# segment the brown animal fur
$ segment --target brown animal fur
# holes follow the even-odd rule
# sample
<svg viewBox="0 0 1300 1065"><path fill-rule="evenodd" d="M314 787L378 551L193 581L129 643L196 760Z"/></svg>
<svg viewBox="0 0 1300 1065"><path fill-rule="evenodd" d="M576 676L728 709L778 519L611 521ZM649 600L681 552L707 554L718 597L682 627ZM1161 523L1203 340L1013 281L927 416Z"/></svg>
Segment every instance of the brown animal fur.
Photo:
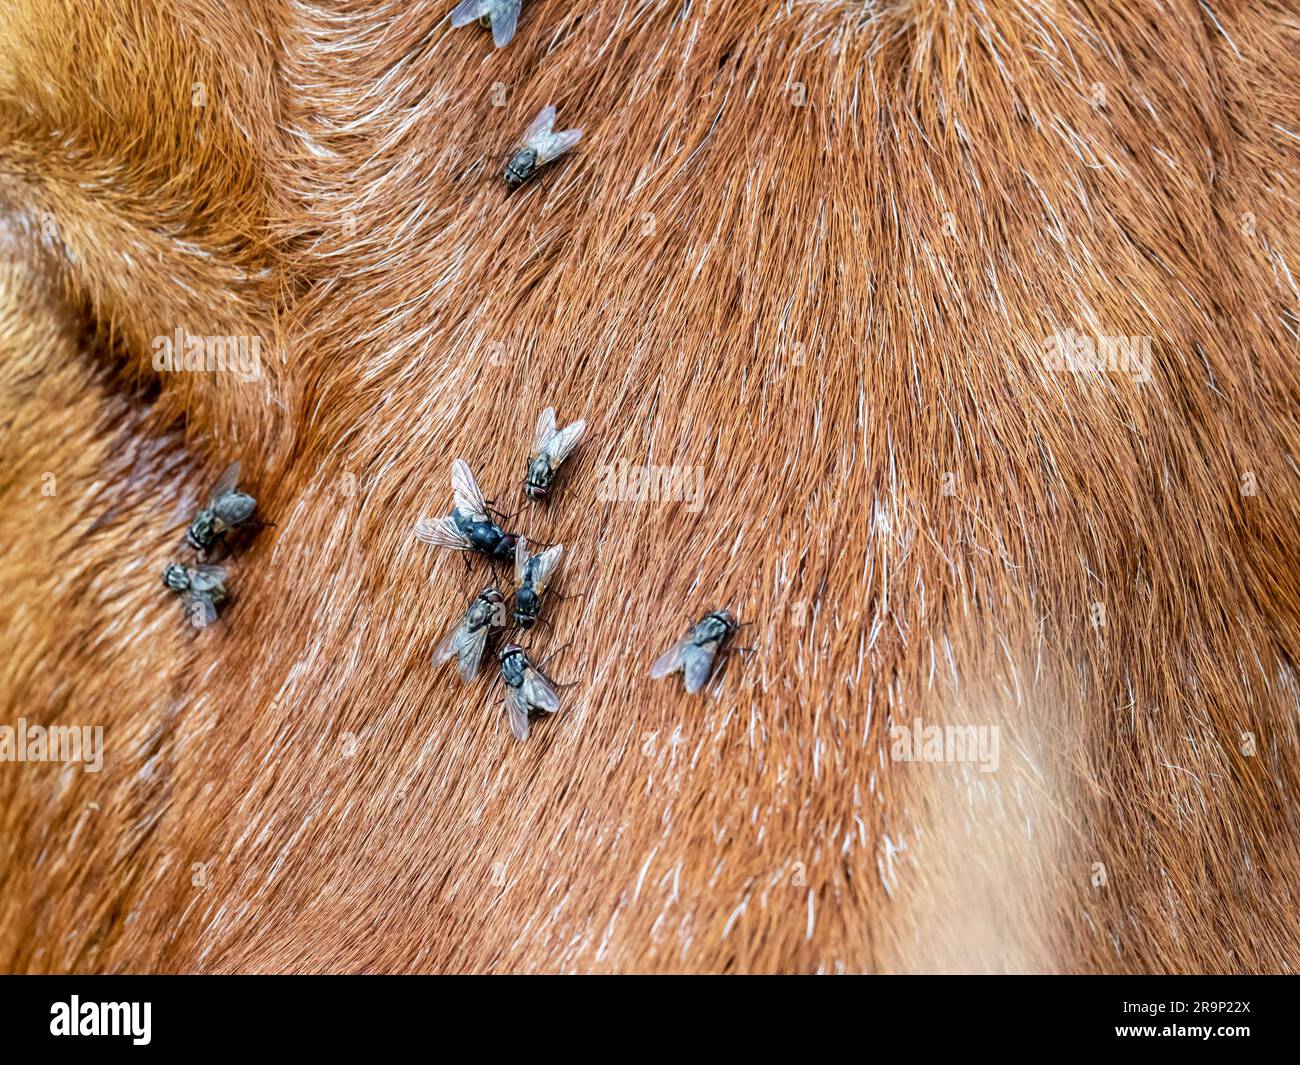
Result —
<svg viewBox="0 0 1300 1065"><path fill-rule="evenodd" d="M525 3L516 41L499 52L478 29L449 30L446 4L19 0L0 11L0 414L3 418L0 721L106 725L104 771L48 764L0 764L0 971L1293 971L1300 956L1297 730L1297 300L1300 20L1286 4L991 4ZM414 521L447 505L449 459L466 456L490 492L514 493L537 408L592 423L552 506L519 516L528 533L567 545L563 585L588 597L552 607L557 678L580 683L526 746L511 740L486 680L462 689L427 657L483 576L411 539ZM232 563L234 599L219 626L194 637L158 579L204 489L237 456L271 527ZM648 662L698 613L724 604L756 623L713 694L688 699L677 682L646 685ZM1045 370L1042 338L1062 329L1153 337L1151 382ZM177 329L264 338L263 377L154 373L150 341ZM1001 770L891 761L890 724L1000 725ZM598 501L597 469L613 461L704 467L705 508ZM578 150L511 197L498 180L507 146L543 103L586 131Z"/></svg>

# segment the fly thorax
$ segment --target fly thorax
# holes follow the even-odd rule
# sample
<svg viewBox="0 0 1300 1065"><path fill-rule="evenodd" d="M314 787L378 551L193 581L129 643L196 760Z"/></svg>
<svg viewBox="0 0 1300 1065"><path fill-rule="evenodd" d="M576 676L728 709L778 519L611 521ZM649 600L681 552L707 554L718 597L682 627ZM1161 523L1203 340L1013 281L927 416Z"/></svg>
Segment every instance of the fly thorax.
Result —
<svg viewBox="0 0 1300 1065"><path fill-rule="evenodd" d="M536 170L537 152L532 148L524 148L514 154L507 165L505 177L507 184L513 187L521 184Z"/></svg>
<svg viewBox="0 0 1300 1065"><path fill-rule="evenodd" d="M540 455L530 464L527 475L527 481L529 486L545 490L549 487L553 477L553 472L547 456Z"/></svg>
<svg viewBox="0 0 1300 1065"><path fill-rule="evenodd" d="M721 640L727 634L727 627L725 622L716 616L710 615L700 622L696 627L693 642L698 645L703 645Z"/></svg>
<svg viewBox="0 0 1300 1065"><path fill-rule="evenodd" d="M197 549L204 549L211 543L215 535L214 520L214 514L210 509L206 508L197 513L187 532L187 539L191 546Z"/></svg>
<svg viewBox="0 0 1300 1065"><path fill-rule="evenodd" d="M525 667L525 660L522 653L516 652L505 658L502 662L502 674L503 680L509 687L519 687L523 682Z"/></svg>

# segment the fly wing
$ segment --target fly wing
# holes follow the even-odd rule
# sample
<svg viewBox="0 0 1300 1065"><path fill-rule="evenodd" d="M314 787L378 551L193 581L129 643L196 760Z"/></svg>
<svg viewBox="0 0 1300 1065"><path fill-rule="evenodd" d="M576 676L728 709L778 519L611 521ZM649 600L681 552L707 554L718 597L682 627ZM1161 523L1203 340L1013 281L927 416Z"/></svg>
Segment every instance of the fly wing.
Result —
<svg viewBox="0 0 1300 1065"><path fill-rule="evenodd" d="M454 500L457 507L471 514L475 521L489 521L486 502L468 465L460 458L452 463L451 479Z"/></svg>
<svg viewBox="0 0 1300 1065"><path fill-rule="evenodd" d="M682 650L681 658L686 690L688 694L695 694L701 690L707 682L712 672L717 646L716 642L701 646L690 642Z"/></svg>
<svg viewBox="0 0 1300 1065"><path fill-rule="evenodd" d="M197 628L204 628L214 623L217 619L217 609L208 596L201 594L194 594L192 590L186 596L186 614L192 625Z"/></svg>
<svg viewBox="0 0 1300 1065"><path fill-rule="evenodd" d="M209 498L209 507L221 496L231 491L237 486L241 468L240 462L236 461L228 465L212 488Z"/></svg>
<svg viewBox="0 0 1300 1065"><path fill-rule="evenodd" d="M563 555L563 546L556 544L544 551L537 559L534 571L533 586L539 596L544 592L549 582L550 577L558 565ZM520 578L518 576L515 581L519 582Z"/></svg>
<svg viewBox="0 0 1300 1065"><path fill-rule="evenodd" d="M492 32L495 48L504 48L514 36L522 0L491 0L490 9Z"/></svg>
<svg viewBox="0 0 1300 1065"><path fill-rule="evenodd" d="M555 133L548 133L540 137L530 145L538 152L538 165L548 163L567 151L577 143L582 135L582 129L571 129Z"/></svg>
<svg viewBox="0 0 1300 1065"><path fill-rule="evenodd" d="M488 626L483 626L475 630L465 628L461 629L456 649L459 675L464 683L469 683L477 676L487 639Z"/></svg>
<svg viewBox="0 0 1300 1065"><path fill-rule="evenodd" d="M562 430L552 435L546 445L546 452L550 460L552 467L558 467L567 457L579 441L585 430L585 420L578 420L567 426Z"/></svg>
<svg viewBox="0 0 1300 1065"><path fill-rule="evenodd" d="M551 715L560 709L560 703L558 694L548 679L535 669L529 668L525 673L520 690L527 704Z"/></svg>
<svg viewBox="0 0 1300 1065"><path fill-rule="evenodd" d="M414 531L415 537L426 544L462 551L473 551L472 544L462 535L453 518L449 515L434 519L425 518L417 522Z"/></svg>
<svg viewBox="0 0 1300 1065"><path fill-rule="evenodd" d="M547 105L537 115L524 133L521 146L538 149L540 140L550 137L556 116L556 108L552 105Z"/></svg>
<svg viewBox="0 0 1300 1065"><path fill-rule="evenodd" d="M196 592L209 592L224 583L227 573L223 566L202 564L189 568L190 588Z"/></svg>
<svg viewBox="0 0 1300 1065"><path fill-rule="evenodd" d="M462 0L452 12L450 18L452 28L459 28L469 24L479 18L481 14L486 12L480 12L481 0Z"/></svg>
<svg viewBox="0 0 1300 1065"><path fill-rule="evenodd" d="M535 459L547 446L549 439L556 432L555 408L547 407L539 414L530 459Z"/></svg>
<svg viewBox="0 0 1300 1065"><path fill-rule="evenodd" d="M516 542L514 565L514 580L516 585L522 585L524 572L528 559L526 536L518 535Z"/></svg>
<svg viewBox="0 0 1300 1065"><path fill-rule="evenodd" d="M463 623L455 628L444 637L435 648L432 655L432 666L437 669L452 657L458 653L459 645L463 638L464 627Z"/></svg>
<svg viewBox="0 0 1300 1065"><path fill-rule="evenodd" d="M505 697L506 707L511 731L518 740L527 741L529 734L529 708L521 688L507 687Z"/></svg>
<svg viewBox="0 0 1300 1065"><path fill-rule="evenodd" d="M684 649L691 645L689 636L685 636L676 643L658 659L653 664L650 671L650 678L659 679L669 675L682 667L682 654Z"/></svg>

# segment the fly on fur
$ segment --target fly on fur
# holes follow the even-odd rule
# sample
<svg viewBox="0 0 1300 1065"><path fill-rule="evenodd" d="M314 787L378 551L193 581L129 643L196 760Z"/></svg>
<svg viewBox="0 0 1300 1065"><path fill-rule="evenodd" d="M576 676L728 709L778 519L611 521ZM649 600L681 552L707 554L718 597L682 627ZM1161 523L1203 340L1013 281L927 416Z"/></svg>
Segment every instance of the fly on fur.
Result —
<svg viewBox="0 0 1300 1065"><path fill-rule="evenodd" d="M650 671L651 678L660 679L679 670L683 673L686 691L693 695L703 688L712 674L717 654L726 646L741 626L729 610L712 611L690 628L679 641L655 662Z"/></svg>
<svg viewBox="0 0 1300 1065"><path fill-rule="evenodd" d="M187 531L186 540L190 546L206 555L217 540L222 539L229 530L252 523L256 505L255 498L237 489L240 470L240 464L237 460L226 468L211 491L207 504L196 514Z"/></svg>
<svg viewBox="0 0 1300 1065"><path fill-rule="evenodd" d="M450 19L453 28L460 28L476 20L485 28L491 28L495 47L502 48L510 42L515 32L522 0L462 0L452 12Z"/></svg>
<svg viewBox="0 0 1300 1065"><path fill-rule="evenodd" d="M201 564L192 567L179 563L174 563L167 566L163 574L163 581L166 587L183 596L186 606L186 615L195 627L202 628L216 622L218 615L217 607L226 597L225 581L227 572L221 566Z"/></svg>
<svg viewBox="0 0 1300 1065"><path fill-rule="evenodd" d="M529 628L539 619L543 596L563 554L563 545L553 545L539 554L529 556L526 538L520 535L516 543L514 575L517 587L515 592L513 616L516 625L523 629Z"/></svg>
<svg viewBox="0 0 1300 1065"><path fill-rule="evenodd" d="M457 657L459 674L463 682L468 683L477 676L483 653L490 634L505 627L505 596L494 586L488 586L472 601L460 624L439 643L433 653L433 665L436 669L453 657Z"/></svg>
<svg viewBox="0 0 1300 1065"><path fill-rule="evenodd" d="M519 187L539 169L573 147L583 134L581 129L564 130L558 133L553 131L557 111L553 105L547 105L536 117L526 131L519 145L512 153L506 164L504 178L506 185L512 189Z"/></svg>
<svg viewBox="0 0 1300 1065"><path fill-rule="evenodd" d="M547 497L559 468L580 440L585 430L585 420L578 420L557 431L554 408L546 407L539 416L525 481L525 492L530 499L541 501Z"/></svg>
<svg viewBox="0 0 1300 1065"><path fill-rule="evenodd" d="M509 643L500 650L498 658L505 689L505 704L511 731L518 740L528 740L531 717L540 713L550 715L560 710L559 696L552 682L533 665L526 651L517 645Z"/></svg>
<svg viewBox="0 0 1300 1065"><path fill-rule="evenodd" d="M423 518L417 524L413 533L422 542L459 551L480 553L496 561L508 563L513 559L517 537L507 533L491 519L487 503L468 466L461 458L452 463L451 474L454 508L450 514L437 519Z"/></svg>

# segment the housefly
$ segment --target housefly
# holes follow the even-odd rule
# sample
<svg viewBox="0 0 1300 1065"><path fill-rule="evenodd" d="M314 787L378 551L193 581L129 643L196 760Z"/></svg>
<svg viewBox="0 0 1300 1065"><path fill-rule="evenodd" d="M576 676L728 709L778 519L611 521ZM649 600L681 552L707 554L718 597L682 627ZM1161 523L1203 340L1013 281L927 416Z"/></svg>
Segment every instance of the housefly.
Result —
<svg viewBox="0 0 1300 1065"><path fill-rule="evenodd" d="M543 596L551 578L563 554L563 545L554 545L537 555L529 555L526 538L520 535L516 542L514 575L517 586L515 593L513 617L517 626L526 629L531 627L539 618Z"/></svg>
<svg viewBox="0 0 1300 1065"><path fill-rule="evenodd" d="M479 593L471 603L460 624L441 641L433 652L433 666L437 668L454 656L458 659L458 671L463 682L468 683L477 676L481 660L489 635L505 626L504 595L494 586L489 586Z"/></svg>
<svg viewBox="0 0 1300 1065"><path fill-rule="evenodd" d="M495 561L508 562L513 559L517 537L507 533L489 517L487 504L467 464L460 458L452 463L451 478L455 509L448 515L435 519L423 518L417 524L413 533L422 542L459 551L482 553Z"/></svg>
<svg viewBox="0 0 1300 1065"><path fill-rule="evenodd" d="M545 499L560 466L578 443L585 429L585 420L576 421L557 431L554 408L546 407L539 416L525 481L525 492L529 498L538 501Z"/></svg>
<svg viewBox="0 0 1300 1065"><path fill-rule="evenodd" d="M559 696L553 684L532 663L526 651L517 645L507 644L498 653L502 679L505 686L505 702L511 731L521 742L528 739L530 727L530 717L535 713L553 714L560 709Z"/></svg>
<svg viewBox="0 0 1300 1065"><path fill-rule="evenodd" d="M582 129L565 130L558 133L552 132L557 113L554 105L547 105L536 117L526 131L518 147L514 149L506 164L504 175L505 184L512 189L521 185L541 167L570 149L581 137Z"/></svg>
<svg viewBox="0 0 1300 1065"><path fill-rule="evenodd" d="M476 20L485 28L491 28L495 47L502 48L510 42L514 35L521 6L521 0L462 0L452 12L450 19L453 28L460 28Z"/></svg>
<svg viewBox="0 0 1300 1065"><path fill-rule="evenodd" d="M654 663L650 671L651 678L659 679L679 670L683 672L686 691L693 695L704 687L712 673L716 655L724 648L741 626L729 610L712 611L690 628L679 641Z"/></svg>
<svg viewBox="0 0 1300 1065"><path fill-rule="evenodd" d="M217 620L218 614L217 607L226 597L225 580L227 571L221 566L201 564L192 567L179 563L174 563L167 566L163 573L163 582L167 588L183 596L186 604L186 614L194 626L200 628L208 626Z"/></svg>
<svg viewBox="0 0 1300 1065"><path fill-rule="evenodd" d="M237 486L241 464L236 460L226 468L211 491L207 504L196 514L187 531L186 538L189 545L197 551L207 554L215 541L222 538L230 529L251 523L256 506L254 497L238 490Z"/></svg>

